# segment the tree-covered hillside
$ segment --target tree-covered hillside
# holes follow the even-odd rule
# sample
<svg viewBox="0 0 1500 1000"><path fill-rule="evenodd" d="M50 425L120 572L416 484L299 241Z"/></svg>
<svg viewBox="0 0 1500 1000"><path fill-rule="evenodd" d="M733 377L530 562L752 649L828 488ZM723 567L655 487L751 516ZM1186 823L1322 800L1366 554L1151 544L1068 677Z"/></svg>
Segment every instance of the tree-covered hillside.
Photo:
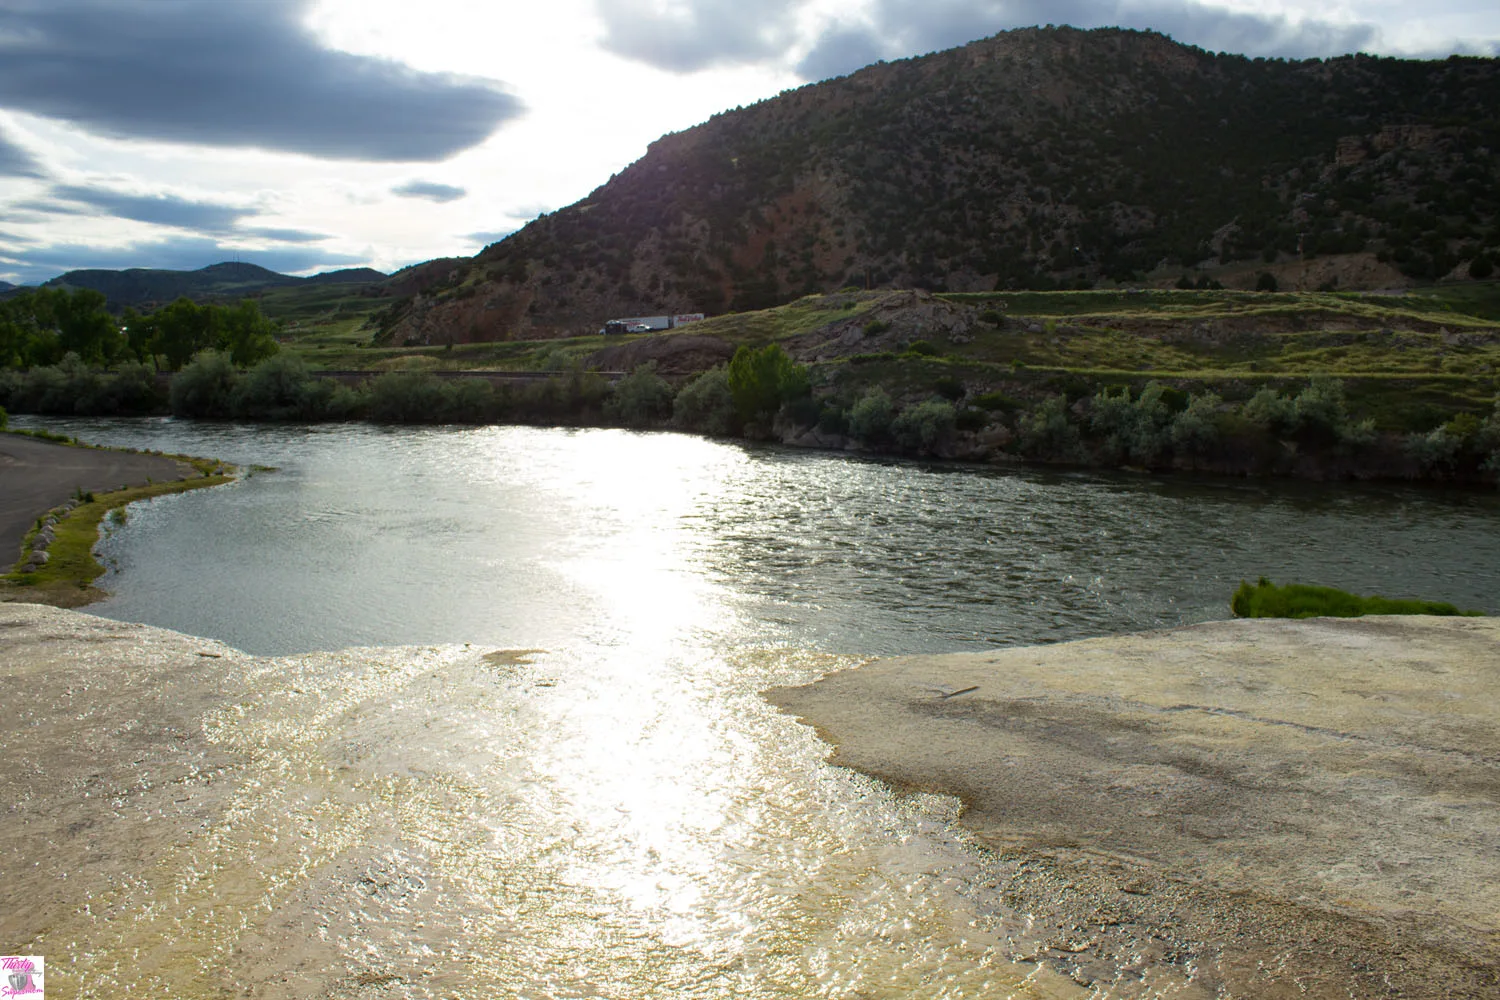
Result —
<svg viewBox="0 0 1500 1000"><path fill-rule="evenodd" d="M947 52L876 66L733 111L654 143L647 155L578 203L543 217L462 265L438 269L431 284L390 312L384 324L394 343L509 339L586 332L608 315L757 308L848 285L968 291L1089 287L1187 274L1190 280L1253 287L1262 270L1281 271L1295 283L1361 287L1488 273L1500 248L1500 60L1476 58L1416 61L1362 56L1296 61L1207 53L1149 32L1059 29L1018 30ZM1359 264L1320 272L1301 265L1331 256Z"/></svg>

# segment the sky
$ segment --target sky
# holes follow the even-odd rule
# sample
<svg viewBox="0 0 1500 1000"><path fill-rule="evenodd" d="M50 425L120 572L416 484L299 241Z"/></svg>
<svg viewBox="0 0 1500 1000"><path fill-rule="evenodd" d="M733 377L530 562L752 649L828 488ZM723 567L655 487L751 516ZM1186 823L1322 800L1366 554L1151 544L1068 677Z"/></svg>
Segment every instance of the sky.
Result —
<svg viewBox="0 0 1500 1000"><path fill-rule="evenodd" d="M725 111L869 64L949 48L1011 28L1040 24L1149 28L1209 50L1299 58L1362 52L1407 56L1500 55L1500 4L1489 0L1085 0L321 0L0 0L0 281L31 285L77 267L195 268L236 259L294 274L366 265L386 272L436 257L471 255L540 215L579 200L646 152L649 142Z"/></svg>

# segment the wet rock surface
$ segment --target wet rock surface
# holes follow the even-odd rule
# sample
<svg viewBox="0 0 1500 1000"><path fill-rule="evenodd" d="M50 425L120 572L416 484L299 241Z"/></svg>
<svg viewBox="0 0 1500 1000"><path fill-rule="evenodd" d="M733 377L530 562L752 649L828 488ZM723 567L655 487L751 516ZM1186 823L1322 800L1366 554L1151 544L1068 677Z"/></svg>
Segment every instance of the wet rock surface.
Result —
<svg viewBox="0 0 1500 1000"><path fill-rule="evenodd" d="M999 864L994 902L1030 913L1036 954L1084 981L1126 993L1131 969L1163 961L1182 967L1209 996L1500 996L1500 798L1500 624L1493 620L1378 617L1352 620L1222 622L1140 635L986 653L889 659L769 695L775 703L812 724L836 748L831 759L907 790L958 795L967 805L962 821Z"/></svg>

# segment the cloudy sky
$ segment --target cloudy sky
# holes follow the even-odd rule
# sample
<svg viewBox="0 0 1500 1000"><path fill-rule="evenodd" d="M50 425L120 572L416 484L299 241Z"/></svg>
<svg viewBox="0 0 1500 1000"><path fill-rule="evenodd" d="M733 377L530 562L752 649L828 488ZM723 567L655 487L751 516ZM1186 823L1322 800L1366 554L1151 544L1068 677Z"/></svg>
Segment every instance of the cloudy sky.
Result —
<svg viewBox="0 0 1500 1000"><path fill-rule="evenodd" d="M469 255L542 213L574 202L644 153L648 142L725 110L872 63L950 47L1012 27L1046 23L1151 28L1208 49L1303 58L1357 51L1399 55L1500 54L1500 5L1491 0L1083 0L463 0L0 0L0 280L33 284L75 267L196 267L236 258L294 274L363 264L387 271L438 256Z"/></svg>

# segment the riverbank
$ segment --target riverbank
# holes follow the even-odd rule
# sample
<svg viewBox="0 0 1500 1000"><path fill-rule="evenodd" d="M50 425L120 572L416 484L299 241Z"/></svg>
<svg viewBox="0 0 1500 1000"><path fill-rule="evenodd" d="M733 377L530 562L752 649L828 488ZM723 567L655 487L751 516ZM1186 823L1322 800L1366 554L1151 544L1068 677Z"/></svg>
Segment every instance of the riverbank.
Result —
<svg viewBox="0 0 1500 1000"><path fill-rule="evenodd" d="M224 483L233 478L222 464L211 460L134 452L88 446L19 433L0 433L0 554L0 566L10 570L0 575L0 601L26 601L70 608L90 603L103 595L91 584L104 570L91 555L101 521L113 511L135 501Z"/></svg>
<svg viewBox="0 0 1500 1000"><path fill-rule="evenodd" d="M962 822L1005 871L996 899L1035 918L1014 946L1065 966L1081 981L1109 981L1109 970L1163 962L1191 970L1208 995L1490 997L1500 990L1500 919L1491 890L1500 878L1500 743L1493 707L1500 690L1500 624L1491 619L1382 618L1219 622L1155 633L985 653L890 659L834 674L810 686L769 692L772 701L812 725L835 748L831 760L907 790L955 795L965 802Z"/></svg>
<svg viewBox="0 0 1500 1000"><path fill-rule="evenodd" d="M770 956L679 935L642 944L638 895L608 892L634 850L670 851L694 807L677 799L641 801L630 822L663 822L664 840L620 847L619 830L591 831L618 813L573 813L546 838L523 837L524 803L556 759L535 747L536 706L569 678L552 654L478 647L375 648L264 659L181 633L32 605L0 604L0 661L17 696L0 735L0 878L25 905L0 910L0 937L21 953L44 955L63 995L274 996L292 998L600 992L599 962L665 996L779 995L771 980L814 989L803 975L923 942L901 930L902 913L931 933L932 915L902 910L870 923L881 873L838 906L828 936L796 937ZM986 857L964 880L980 922L955 924L953 941L983 940L993 988L963 994L1032 997L1494 997L1498 918L1487 891L1497 880L1496 622L1386 618L1353 621L1239 622L985 654L881 661L771 696L841 742L837 760L901 786L964 796L963 822ZM711 896L700 904L754 921L793 898L818 899L827 870L807 871L806 843L771 825L764 830L790 858L764 897ZM704 890L743 889L744 838L718 826L709 835L737 874ZM913 858L908 880L952 861ZM595 877L572 867L604 849Z"/></svg>

